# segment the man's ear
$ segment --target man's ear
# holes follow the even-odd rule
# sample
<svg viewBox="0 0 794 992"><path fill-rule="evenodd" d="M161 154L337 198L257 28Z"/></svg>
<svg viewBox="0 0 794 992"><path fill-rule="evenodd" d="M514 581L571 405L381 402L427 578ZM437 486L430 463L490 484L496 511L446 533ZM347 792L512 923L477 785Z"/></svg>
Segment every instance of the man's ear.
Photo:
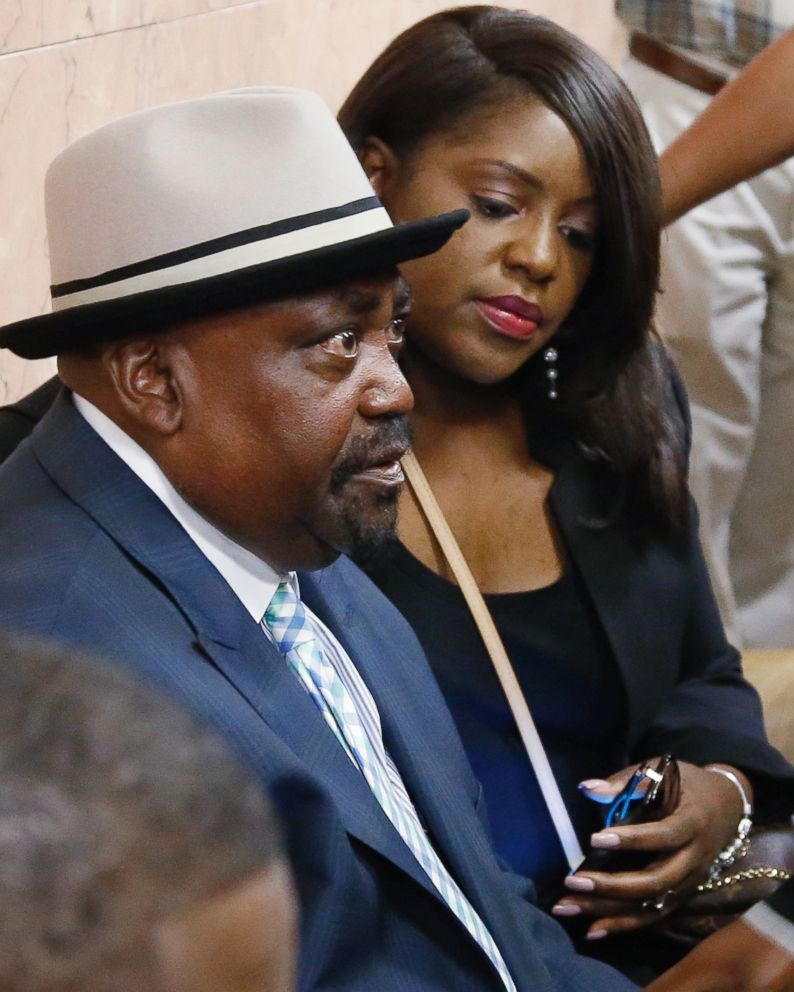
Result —
<svg viewBox="0 0 794 992"><path fill-rule="evenodd" d="M397 181L400 174L400 161L390 147L379 138L369 135L362 143L358 151L358 157L377 195L382 199L387 198L390 187Z"/></svg>
<svg viewBox="0 0 794 992"><path fill-rule="evenodd" d="M173 435L181 427L183 411L183 397L171 354L172 346L164 336L125 342L109 349L101 358L113 385L117 400L127 416L133 419L140 429L164 436Z"/></svg>

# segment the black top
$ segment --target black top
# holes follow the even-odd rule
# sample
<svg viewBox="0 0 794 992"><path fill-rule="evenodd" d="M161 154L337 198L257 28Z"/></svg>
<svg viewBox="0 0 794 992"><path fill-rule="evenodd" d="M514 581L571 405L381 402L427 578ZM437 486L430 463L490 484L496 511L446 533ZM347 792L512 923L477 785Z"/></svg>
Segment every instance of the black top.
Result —
<svg viewBox="0 0 794 992"><path fill-rule="evenodd" d="M562 849L491 662L459 588L425 567L401 544L392 545L366 570L414 627L453 714L469 758L483 786L497 851L518 871L542 883L559 883L567 868ZM563 577L551 585L535 591L484 596L526 697L563 796L583 845L600 823L595 806L576 789L581 779L605 776L622 768L625 736L625 692L611 650L576 568L568 561Z"/></svg>

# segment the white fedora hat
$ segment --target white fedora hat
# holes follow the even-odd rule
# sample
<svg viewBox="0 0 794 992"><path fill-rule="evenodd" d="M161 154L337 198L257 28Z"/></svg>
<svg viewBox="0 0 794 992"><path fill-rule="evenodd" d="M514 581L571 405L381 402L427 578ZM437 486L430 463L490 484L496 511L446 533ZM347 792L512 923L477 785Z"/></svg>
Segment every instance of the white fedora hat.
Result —
<svg viewBox="0 0 794 992"><path fill-rule="evenodd" d="M326 105L313 93L287 88L252 88L226 92L136 113L105 126L73 143L53 161L46 176L45 193L50 254L53 311L0 328L0 345L28 359L56 354L83 344L331 284L431 253L441 247L469 215L461 211L394 226L374 193L354 153Z"/></svg>

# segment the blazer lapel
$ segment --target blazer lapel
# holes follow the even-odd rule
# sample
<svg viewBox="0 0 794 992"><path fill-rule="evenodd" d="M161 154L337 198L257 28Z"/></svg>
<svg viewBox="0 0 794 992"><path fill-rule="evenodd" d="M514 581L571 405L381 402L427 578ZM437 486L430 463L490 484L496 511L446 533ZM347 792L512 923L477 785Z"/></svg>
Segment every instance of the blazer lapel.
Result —
<svg viewBox="0 0 794 992"><path fill-rule="evenodd" d="M433 895L437 893L382 810L358 769L353 765L311 699L290 670L284 658L257 625L220 574L203 555L161 501L135 475L80 416L64 391L30 438L40 464L66 494L93 518L98 525L159 584L191 624L205 654L332 796L348 832L401 868ZM339 630L339 619L330 628Z"/></svg>
<svg viewBox="0 0 794 992"><path fill-rule="evenodd" d="M618 523L602 528L588 526L587 521L597 519L598 511L592 496L593 488L587 464L582 456L575 452L560 463L549 496L549 503L562 534L566 548L580 572L612 649L625 685L628 705L628 742L635 740L640 729L647 724L657 703L659 694L666 686L654 686L654 659L668 652L659 644L660 634L658 623L643 623L643 617L658 613L659 573L655 568L656 583L649 583L649 548L632 544L625 527Z"/></svg>

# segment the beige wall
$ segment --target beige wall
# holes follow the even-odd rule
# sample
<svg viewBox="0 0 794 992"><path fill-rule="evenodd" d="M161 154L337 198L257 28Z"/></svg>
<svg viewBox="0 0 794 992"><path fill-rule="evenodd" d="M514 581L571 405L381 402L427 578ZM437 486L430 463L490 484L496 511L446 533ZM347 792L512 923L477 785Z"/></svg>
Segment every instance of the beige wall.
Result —
<svg viewBox="0 0 794 992"><path fill-rule="evenodd" d="M157 104L226 88L265 83L304 86L319 91L334 109L371 59L397 32L422 17L452 4L446 0L145 0L0 0L0 325L49 309L47 258L42 199L43 176L48 163L68 142L118 116ZM526 8L550 17L577 33L611 58L621 43L610 0L533 0ZM52 373L52 361L30 363L0 352L0 403L24 394Z"/></svg>

